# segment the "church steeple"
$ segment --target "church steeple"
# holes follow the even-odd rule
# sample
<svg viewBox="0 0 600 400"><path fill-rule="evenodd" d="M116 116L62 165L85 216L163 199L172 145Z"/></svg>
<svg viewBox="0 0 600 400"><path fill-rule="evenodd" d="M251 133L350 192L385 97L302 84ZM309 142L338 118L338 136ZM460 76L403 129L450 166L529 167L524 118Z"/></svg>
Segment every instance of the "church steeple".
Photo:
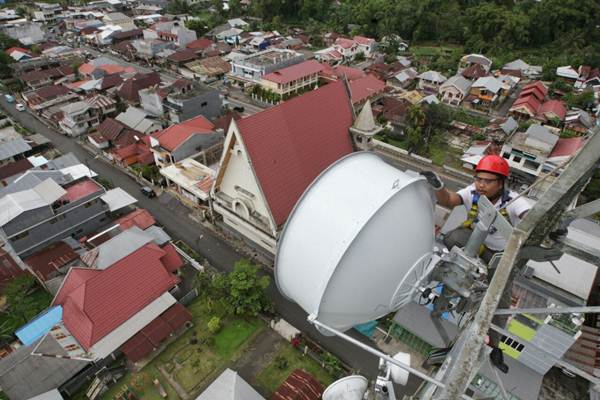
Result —
<svg viewBox="0 0 600 400"><path fill-rule="evenodd" d="M371 150L371 137L382 131L383 128L377 125L374 118L370 100L367 100L358 116L354 122L353 126L350 129L354 144L357 150Z"/></svg>

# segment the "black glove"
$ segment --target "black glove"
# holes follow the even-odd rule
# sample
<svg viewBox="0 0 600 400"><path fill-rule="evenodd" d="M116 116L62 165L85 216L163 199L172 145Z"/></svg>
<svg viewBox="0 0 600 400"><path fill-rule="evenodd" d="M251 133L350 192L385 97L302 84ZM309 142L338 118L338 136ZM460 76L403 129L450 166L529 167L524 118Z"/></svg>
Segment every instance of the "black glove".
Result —
<svg viewBox="0 0 600 400"><path fill-rule="evenodd" d="M442 181L436 173L432 171L421 171L419 174L426 178L426 179L428 183L433 189L437 191L442 189L444 187L444 183Z"/></svg>

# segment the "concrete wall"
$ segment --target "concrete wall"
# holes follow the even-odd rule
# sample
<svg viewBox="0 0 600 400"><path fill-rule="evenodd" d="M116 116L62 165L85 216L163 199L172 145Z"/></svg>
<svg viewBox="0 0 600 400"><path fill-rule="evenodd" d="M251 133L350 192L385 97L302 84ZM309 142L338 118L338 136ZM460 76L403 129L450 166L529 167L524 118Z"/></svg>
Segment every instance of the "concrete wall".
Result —
<svg viewBox="0 0 600 400"><path fill-rule="evenodd" d="M213 119L217 117L221 114L222 104L222 100L216 90L209 91L190 98L168 98L168 101L180 105L181 112L176 112L172 110L169 111L170 118L173 122L177 123L202 115L209 119Z"/></svg>
<svg viewBox="0 0 600 400"><path fill-rule="evenodd" d="M191 136L188 140L183 143L171 153L172 157L174 158L174 162L177 162L196 154L203 150L207 149L219 142L223 140L222 134L198 134Z"/></svg>

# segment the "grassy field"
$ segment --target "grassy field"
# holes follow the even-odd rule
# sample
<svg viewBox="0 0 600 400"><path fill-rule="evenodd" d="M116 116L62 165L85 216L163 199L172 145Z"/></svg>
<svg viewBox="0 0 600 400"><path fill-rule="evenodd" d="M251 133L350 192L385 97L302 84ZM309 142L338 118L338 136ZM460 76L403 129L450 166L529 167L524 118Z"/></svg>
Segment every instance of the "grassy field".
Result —
<svg viewBox="0 0 600 400"><path fill-rule="evenodd" d="M322 385L327 386L334 381L334 377L322 368L319 364L309 357L304 355L298 350L286 343L282 344L274 358L257 376L256 385L271 395L295 369L303 369L313 375Z"/></svg>

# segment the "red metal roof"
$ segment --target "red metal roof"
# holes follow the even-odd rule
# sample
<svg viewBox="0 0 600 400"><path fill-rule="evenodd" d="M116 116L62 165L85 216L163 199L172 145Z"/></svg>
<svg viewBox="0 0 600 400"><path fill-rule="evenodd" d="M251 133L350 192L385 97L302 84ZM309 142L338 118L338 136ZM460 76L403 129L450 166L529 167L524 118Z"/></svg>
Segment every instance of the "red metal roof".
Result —
<svg viewBox="0 0 600 400"><path fill-rule="evenodd" d="M384 91L385 87L385 82L378 79L372 75L368 75L366 76L349 82L350 90L353 104L358 104L370 97L380 94Z"/></svg>
<svg viewBox="0 0 600 400"><path fill-rule="evenodd" d="M214 43L212 40L204 38L200 38L198 39L188 43L186 46L186 48L194 50L203 50L207 48L213 44Z"/></svg>
<svg viewBox="0 0 600 400"><path fill-rule="evenodd" d="M149 243L104 270L88 270L77 268L72 268L66 278L53 303L63 305L63 321L66 327L82 346L87 350L100 340L178 283L179 279L168 271L161 260L166 252L153 243Z"/></svg>
<svg viewBox="0 0 600 400"><path fill-rule="evenodd" d="M69 202L73 202L78 200L91 194L101 191L103 189L96 182L89 178L85 178L67 187L62 187L67 192L61 198L61 200L68 200Z"/></svg>
<svg viewBox="0 0 600 400"><path fill-rule="evenodd" d="M357 43L361 45L369 46L372 43L376 41L374 39L361 36L354 36L353 40Z"/></svg>
<svg viewBox="0 0 600 400"><path fill-rule="evenodd" d="M112 141L116 139L121 133L126 126L120 122L112 118L107 118L97 127L97 131L101 134L107 139Z"/></svg>
<svg viewBox="0 0 600 400"><path fill-rule="evenodd" d="M214 125L202 115L193 118L171 126L155 134L155 136L159 142L161 147L169 151L173 151L194 134L208 134L213 133Z"/></svg>
<svg viewBox="0 0 600 400"><path fill-rule="evenodd" d="M20 160L10 163L0 167L0 180L8 178L20 173L28 170L34 166L25 158Z"/></svg>
<svg viewBox="0 0 600 400"><path fill-rule="evenodd" d="M524 97L519 97L513 104L510 109L510 111L514 111L521 107L526 108L531 116L537 115L539 110L541 106L541 102L533 95L529 95Z"/></svg>
<svg viewBox="0 0 600 400"><path fill-rule="evenodd" d="M62 267L79 258L78 254L74 252L72 248L64 242L61 241L51 245L44 249L31 255L23 260L27 264L35 271L37 275L45 281L49 278L51 274L56 272Z"/></svg>
<svg viewBox="0 0 600 400"><path fill-rule="evenodd" d="M344 81L337 81L268 109L236 122L251 160L254 170L277 225L281 225L286 219L298 199L311 182L329 165L340 158L352 152L352 146L348 129L353 125L353 115Z"/></svg>
<svg viewBox="0 0 600 400"><path fill-rule="evenodd" d="M191 320L191 314L181 303L176 303L122 345L120 349L131 362L136 362L142 359L152 352L155 348L173 332L182 327L186 322Z"/></svg>
<svg viewBox="0 0 600 400"><path fill-rule="evenodd" d="M305 371L300 369L295 369L288 377L271 397L271 400L320 400L324 390L324 386L319 383L312 375Z"/></svg>
<svg viewBox="0 0 600 400"><path fill-rule="evenodd" d="M340 46L340 47L348 49L356 45L356 42L354 40L340 37L336 39L335 44Z"/></svg>
<svg viewBox="0 0 600 400"><path fill-rule="evenodd" d="M314 60L310 60L297 64L293 65L265 75L262 79L280 84L285 84L300 79L304 78L310 75L319 73L323 70L323 66L318 62Z"/></svg>
<svg viewBox="0 0 600 400"><path fill-rule="evenodd" d="M184 263L181 257L172 244L169 243L162 247L166 254L161 258L161 259L166 269L171 272L175 272L184 265Z"/></svg>
<svg viewBox="0 0 600 400"><path fill-rule="evenodd" d="M535 81L535 82L528 84L527 85L523 87L523 89L521 93L526 93L530 90L535 90L539 92L542 96L542 97L538 99L542 100L548 93L548 88L540 81Z"/></svg>
<svg viewBox="0 0 600 400"><path fill-rule="evenodd" d="M180 50L173 53L168 56L167 59L172 62L184 62L194 60L198 57L194 51L190 49L183 49L185 50Z"/></svg>
<svg viewBox="0 0 600 400"><path fill-rule="evenodd" d="M339 79L345 76L348 81L355 80L366 76L366 74L363 70L356 68L350 67L343 65L339 65L335 67L332 67L327 64L321 64L324 68L321 73L322 76L333 79Z"/></svg>
<svg viewBox="0 0 600 400"><path fill-rule="evenodd" d="M574 155L576 151L584 145L585 141L585 137L575 137L571 138L559 138L548 158L556 157L569 156Z"/></svg>
<svg viewBox="0 0 600 400"><path fill-rule="evenodd" d="M140 208L133 211L129 213L115 221L115 223L120 225L123 230L129 229L131 227L135 225L141 229L144 230L155 224L156 222L155 218L153 217L151 213L144 209Z"/></svg>
<svg viewBox="0 0 600 400"><path fill-rule="evenodd" d="M558 100L550 100L543 103L538 113L547 117L556 117L562 121L564 120L567 112L567 110L563 102Z"/></svg>

